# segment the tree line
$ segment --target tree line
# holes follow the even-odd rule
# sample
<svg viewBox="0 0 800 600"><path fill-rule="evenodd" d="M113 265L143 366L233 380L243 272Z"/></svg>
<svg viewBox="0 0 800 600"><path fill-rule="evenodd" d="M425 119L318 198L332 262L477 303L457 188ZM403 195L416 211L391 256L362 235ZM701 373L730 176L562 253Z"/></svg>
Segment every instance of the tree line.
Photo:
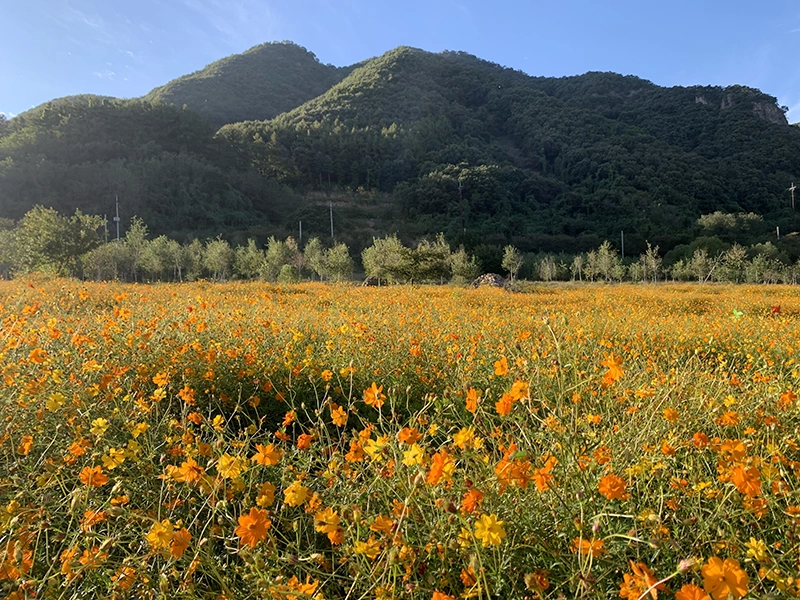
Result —
<svg viewBox="0 0 800 600"><path fill-rule="evenodd" d="M271 235L263 245L252 239L236 246L221 237L181 242L163 235L151 237L144 220L134 217L121 239L109 241L104 218L79 212L67 217L50 208L35 206L17 222L0 218L0 273L4 278L35 272L101 281L116 280L135 282L213 280L259 280L292 284L305 279L334 282L351 281L358 275L377 285L403 283L469 283L484 271L479 259L461 247L453 249L443 233L433 239L423 238L414 246L406 246L396 234L374 239L361 253L359 266L347 245L340 242L327 247L315 236L302 245L291 236L281 240ZM784 250L770 241L744 246L738 243L725 244L717 237L705 237L681 253L662 256L659 247L647 243L646 251L637 256L624 258L607 239L594 250L576 254L525 254L511 244L504 247L500 267L511 282L521 278L543 281L636 282L678 281L797 284L800 279L800 260L792 262ZM756 215L715 213L700 218L704 227L718 231L760 222ZM790 234L789 239L796 244L797 236Z"/></svg>

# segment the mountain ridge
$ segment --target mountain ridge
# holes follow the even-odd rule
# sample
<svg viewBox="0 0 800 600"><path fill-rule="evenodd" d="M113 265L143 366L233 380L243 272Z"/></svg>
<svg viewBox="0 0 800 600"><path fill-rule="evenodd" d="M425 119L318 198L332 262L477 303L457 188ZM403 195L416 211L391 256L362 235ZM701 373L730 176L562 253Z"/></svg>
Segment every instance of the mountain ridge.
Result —
<svg viewBox="0 0 800 600"><path fill-rule="evenodd" d="M160 220L154 230L208 231L184 225L192 222L230 232L243 230L248 220L269 217L269 231L290 230L302 219L306 231L325 231L329 226L317 200L295 201L333 192L381 195L380 208L361 202L351 210L355 225L352 243L364 245L363 236L396 230L409 239L443 231L456 243L513 243L530 250L573 247L577 249L625 229L628 247L635 249L650 241L668 250L701 235L696 219L714 211L759 213L766 229L791 219L784 192L793 178L800 181L800 127L789 127L775 97L745 86L660 86L636 76L599 72L557 78L537 77L457 51L429 52L404 45L346 68L323 64L307 49L287 42L258 45L154 89L142 99L126 101L85 98L47 103L48 111L28 111L0 131L0 208L32 206L38 196L28 180L43 169L58 170L64 195L73 199L106 191L116 185L99 174L113 161L147 159L165 179L158 209L142 195L160 186L140 165L126 174L127 192ZM149 149L145 136L130 137L130 122L140 123L153 110L167 129L190 131L202 150L171 144L163 135L143 125L156 145ZM161 159L181 164L181 183L168 182L169 169L158 166ZM58 178L51 177L41 196L59 202ZM207 215L201 221L187 219L193 201ZM91 140L91 131L101 132L104 147ZM213 194L202 191L213 180Z"/></svg>

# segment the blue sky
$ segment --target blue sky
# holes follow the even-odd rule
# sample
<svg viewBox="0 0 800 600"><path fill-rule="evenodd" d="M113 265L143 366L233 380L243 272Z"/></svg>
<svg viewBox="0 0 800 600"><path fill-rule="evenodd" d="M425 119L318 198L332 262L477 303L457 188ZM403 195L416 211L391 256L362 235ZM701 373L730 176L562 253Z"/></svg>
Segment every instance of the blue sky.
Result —
<svg viewBox="0 0 800 600"><path fill-rule="evenodd" d="M609 71L640 76L661 85L751 85L779 98L779 103L790 107L789 121L800 122L800 3L795 0L729 1L645 0L490 0L103 0L0 0L0 112L11 116L53 98L82 92L132 98L183 74L198 70L210 62L266 41L291 40L313 51L322 62L346 66L402 44L434 51L459 49L533 75L560 76L595 71Z"/></svg>

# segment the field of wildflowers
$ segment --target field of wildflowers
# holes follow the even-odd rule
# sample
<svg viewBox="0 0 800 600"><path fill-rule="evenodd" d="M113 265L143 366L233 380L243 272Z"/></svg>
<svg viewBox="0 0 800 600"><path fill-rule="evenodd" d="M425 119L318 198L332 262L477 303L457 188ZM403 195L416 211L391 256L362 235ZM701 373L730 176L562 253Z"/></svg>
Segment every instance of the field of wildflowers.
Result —
<svg viewBox="0 0 800 600"><path fill-rule="evenodd" d="M800 368L793 354L800 348L800 298L791 287L738 287L685 285L532 287L525 294L440 287L359 288L321 285L195 284L145 286L33 280L5 282L0 287L0 403L0 598L271 598L278 599L667 598L687 600L800 596Z"/></svg>

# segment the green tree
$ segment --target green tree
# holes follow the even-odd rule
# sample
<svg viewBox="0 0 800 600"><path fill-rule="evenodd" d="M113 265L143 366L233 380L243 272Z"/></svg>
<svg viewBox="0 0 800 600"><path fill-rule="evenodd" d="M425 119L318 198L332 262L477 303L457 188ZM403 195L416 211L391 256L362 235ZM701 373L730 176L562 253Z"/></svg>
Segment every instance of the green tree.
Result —
<svg viewBox="0 0 800 600"><path fill-rule="evenodd" d="M233 269L236 274L247 279L252 279L256 277L263 271L264 267L265 256L263 251L259 249L253 239L248 239L247 244L236 248L234 254Z"/></svg>
<svg viewBox="0 0 800 600"><path fill-rule="evenodd" d="M602 276L607 282L616 279L621 279L624 272L618 255L616 249L611 246L610 242L605 240L597 250L597 274Z"/></svg>
<svg viewBox="0 0 800 600"><path fill-rule="evenodd" d="M640 256L639 263L641 267L641 276L643 281L657 282L661 270L662 260L659 254L659 248L657 245L654 249L648 240L647 245L647 250Z"/></svg>
<svg viewBox="0 0 800 600"><path fill-rule="evenodd" d="M62 275L78 275L80 271L80 257L100 244L99 230L102 225L102 218L84 214L77 210L73 217L63 217L55 210L36 206L24 215L15 231L16 253L16 267L24 271L43 270Z"/></svg>
<svg viewBox="0 0 800 600"><path fill-rule="evenodd" d="M419 242L413 254L413 278L421 282L442 282L449 278L451 266L451 250L442 233L438 233L434 243L424 239Z"/></svg>
<svg viewBox="0 0 800 600"><path fill-rule="evenodd" d="M502 263L502 267L508 272L510 281L513 281L524 263L524 259L520 251L511 245L507 245L504 249Z"/></svg>
<svg viewBox="0 0 800 600"><path fill-rule="evenodd" d="M737 283L741 283L745 280L747 268L749 263L746 249L737 243L734 243L730 249L723 253L718 275L719 280Z"/></svg>
<svg viewBox="0 0 800 600"><path fill-rule="evenodd" d="M540 260L537 265L537 272L540 279L547 282L555 280L558 276L558 266L555 260L552 256L546 256Z"/></svg>
<svg viewBox="0 0 800 600"><path fill-rule="evenodd" d="M585 259L582 254L579 254L574 257L570 267L570 271L573 282L576 278L578 281L582 281Z"/></svg>
<svg viewBox="0 0 800 600"><path fill-rule="evenodd" d="M352 279L354 264L347 245L343 243L338 243L324 253L324 272L326 277L331 281L336 282L347 281Z"/></svg>
<svg viewBox="0 0 800 600"><path fill-rule="evenodd" d="M144 255L148 242L148 227L141 218L134 216L131 220L130 225L122 241L125 248L125 267L133 281L138 281L141 273Z"/></svg>
<svg viewBox="0 0 800 600"><path fill-rule="evenodd" d="M214 280L223 281L229 277L234 256L234 253L227 241L220 238L208 241L205 247L203 261L204 267L211 273Z"/></svg>
<svg viewBox="0 0 800 600"><path fill-rule="evenodd" d="M262 276L269 281L274 281L278 276L283 266L289 264L293 266L299 271L297 264L299 251L296 244L292 238L288 238L286 241L278 240L272 235L267 242L264 265Z"/></svg>
<svg viewBox="0 0 800 600"><path fill-rule="evenodd" d="M414 264L413 253L409 248L405 247L395 233L383 238L373 238L373 244L362 251L362 263L367 277L376 278L378 282L385 281L389 283L396 283L409 280L411 276Z"/></svg>
<svg viewBox="0 0 800 600"><path fill-rule="evenodd" d="M452 283L461 284L469 283L475 279L480 275L480 267L475 257L469 255L461 245L458 250L450 255L450 268L452 275Z"/></svg>
<svg viewBox="0 0 800 600"><path fill-rule="evenodd" d="M205 249L203 245L199 240L195 238L183 248L184 263L187 279L191 281L195 280L201 277L205 262Z"/></svg>
<svg viewBox="0 0 800 600"><path fill-rule="evenodd" d="M324 276L325 268L325 250L320 240L316 236L307 242L303 252L305 265L313 271L320 279Z"/></svg>
<svg viewBox="0 0 800 600"><path fill-rule="evenodd" d="M144 245L141 258L141 266L143 271L155 280L162 280L167 276L166 273L171 270L170 251L170 239L165 236L160 236L148 242Z"/></svg>
<svg viewBox="0 0 800 600"><path fill-rule="evenodd" d="M292 264L283 264L276 280L280 283L289 284L298 282L300 278L299 272L296 266Z"/></svg>

